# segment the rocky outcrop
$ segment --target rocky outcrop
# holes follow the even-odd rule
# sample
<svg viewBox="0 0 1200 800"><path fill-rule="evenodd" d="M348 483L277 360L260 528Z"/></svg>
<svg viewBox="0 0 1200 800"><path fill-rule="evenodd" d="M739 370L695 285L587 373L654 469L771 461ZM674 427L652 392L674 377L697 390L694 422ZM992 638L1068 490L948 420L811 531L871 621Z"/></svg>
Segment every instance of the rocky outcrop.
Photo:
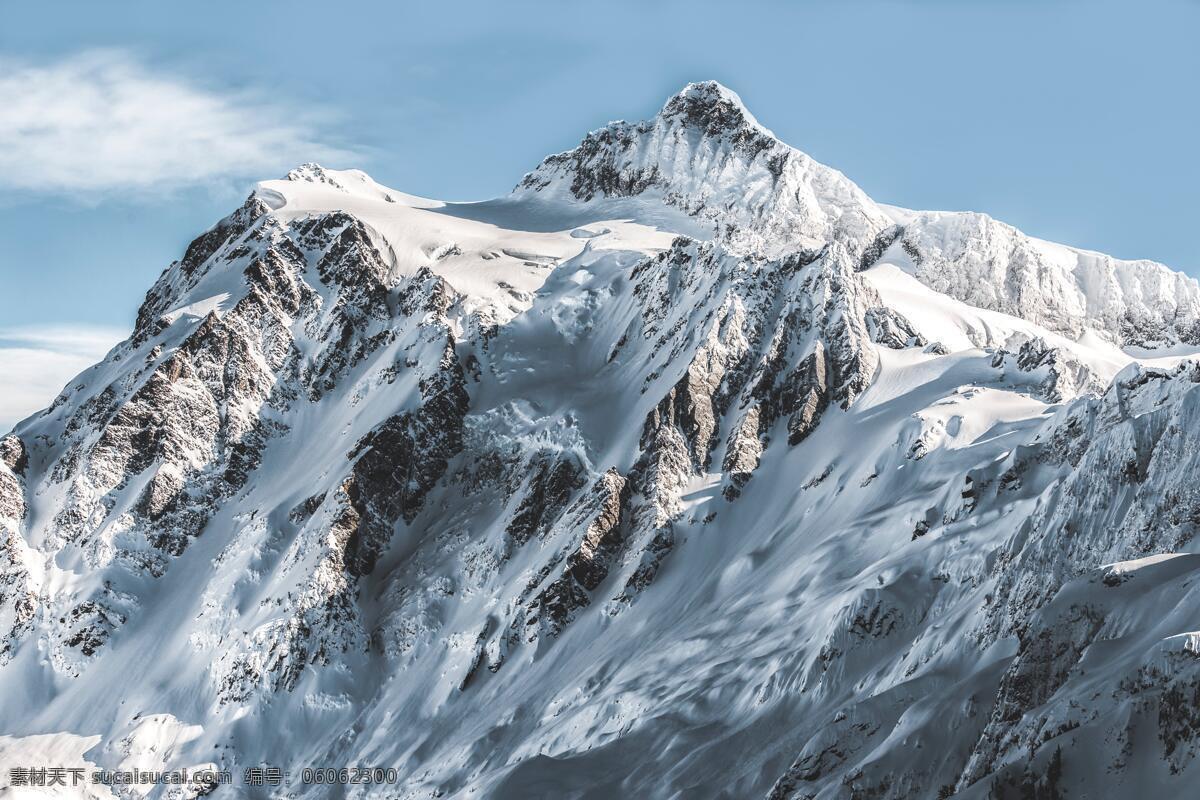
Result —
<svg viewBox="0 0 1200 800"><path fill-rule="evenodd" d="M784 296L776 325L740 401L740 418L729 433L723 467L731 477L724 494L730 499L736 498L753 472L777 422L784 421L789 446L800 445L813 431L831 403L847 409L872 381L877 360L872 343L880 339L878 321L886 318L907 330L908 324L901 316L880 311L879 298L857 278L849 253L833 244L814 261L794 268L791 287ZM919 337L912 337L912 342L887 341L885 346L918 346Z"/></svg>
<svg viewBox="0 0 1200 800"><path fill-rule="evenodd" d="M190 243L181 260L171 265L148 292L137 314L132 341L139 344L164 329L170 323L160 318L204 277L211 260L221 255L232 257L242 240L271 209L259 197L251 195L240 208Z"/></svg>
<svg viewBox="0 0 1200 800"><path fill-rule="evenodd" d="M550 576L525 607L524 638L532 642L543 636L556 636L574 617L577 612L591 603L591 595L606 579L625 541L623 527L627 522L630 487L628 481L614 469L610 469L596 482L574 515L586 514L590 519L576 547L567 554L557 575Z"/></svg>
<svg viewBox="0 0 1200 800"><path fill-rule="evenodd" d="M20 437L14 434L10 434L0 439L0 462L12 472L17 475L24 475L28 466L28 451Z"/></svg>
<svg viewBox="0 0 1200 800"><path fill-rule="evenodd" d="M518 545L524 544L532 538L544 536L562 513L573 494L584 485L583 468L576 459L546 452L535 454L530 465L532 469L525 492L505 529L506 534Z"/></svg>
<svg viewBox="0 0 1200 800"><path fill-rule="evenodd" d="M27 511L22 477L25 473L28 463L27 451L21 439L13 434L0 439L0 518L15 530L25 518Z"/></svg>
<svg viewBox="0 0 1200 800"><path fill-rule="evenodd" d="M992 360L992 366L1003 371L1004 378L1016 384L1028 386L1033 395L1048 403L1058 403L1088 393L1102 393L1106 387L1087 365L1061 348L1052 347L1044 339L1034 338L1023 343L1015 354L1002 349L996 351Z"/></svg>
<svg viewBox="0 0 1200 800"><path fill-rule="evenodd" d="M347 565L353 575L369 574L390 537L393 525L400 520L411 522L419 511L427 494L445 473L449 460L461 450L463 421L469 401L462 369L454 351L452 339L447 339L443 356L435 371L420 381L421 402L417 409L392 416L357 443L348 456L353 462L350 477L343 487L357 516L347 543Z"/></svg>

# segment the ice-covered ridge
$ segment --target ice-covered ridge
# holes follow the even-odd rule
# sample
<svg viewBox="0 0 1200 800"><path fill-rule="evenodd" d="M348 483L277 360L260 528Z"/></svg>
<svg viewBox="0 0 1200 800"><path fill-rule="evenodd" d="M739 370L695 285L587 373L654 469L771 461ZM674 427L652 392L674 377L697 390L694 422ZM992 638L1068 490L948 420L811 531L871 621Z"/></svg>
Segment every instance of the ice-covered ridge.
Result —
<svg viewBox="0 0 1200 800"><path fill-rule="evenodd" d="M684 210L739 248L774 253L781 248L816 247L829 240L841 241L869 267L892 245L904 248L916 264L914 275L932 288L976 307L1012 314L1076 339L1091 329L1118 345L1150 348L1200 344L1200 287L1194 279L1149 260L1129 261L1037 240L984 214L969 212L921 212L877 204L841 173L782 142L752 116L735 93L716 82L691 84L668 101L653 119L639 123L615 122L589 134L577 148L548 157L516 187L516 196L538 193L585 205L604 198L649 197Z"/></svg>
<svg viewBox="0 0 1200 800"><path fill-rule="evenodd" d="M1036 239L987 215L973 212L918 212L884 206L897 225L885 232L883 242L891 245L886 255L907 262L907 269L930 288L977 307L1012 314L1076 339L1094 330L1116 345L1150 348L1200 344L1200 287L1194 278L1151 260L1122 260L1104 254Z"/></svg>

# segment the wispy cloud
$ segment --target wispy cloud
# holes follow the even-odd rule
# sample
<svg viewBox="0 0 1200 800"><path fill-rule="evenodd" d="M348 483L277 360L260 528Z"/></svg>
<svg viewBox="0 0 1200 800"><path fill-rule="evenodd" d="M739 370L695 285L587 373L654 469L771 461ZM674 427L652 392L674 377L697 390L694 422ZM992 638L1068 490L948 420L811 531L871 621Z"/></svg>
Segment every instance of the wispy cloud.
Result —
<svg viewBox="0 0 1200 800"><path fill-rule="evenodd" d="M307 160L338 164L354 160L352 152L322 142L321 121L312 110L300 110L276 99L244 91L222 91L183 77L156 71L126 52L108 50L87 52L50 63L32 63L0 58L0 179L0 188L92 195L108 191L164 190L249 176L269 177Z"/></svg>
<svg viewBox="0 0 1200 800"><path fill-rule="evenodd" d="M65 385L82 371L104 357L110 348L126 336L128 332L117 328L89 326L38 326L0 330L0 393L0 435L8 431L15 423L50 404Z"/></svg>

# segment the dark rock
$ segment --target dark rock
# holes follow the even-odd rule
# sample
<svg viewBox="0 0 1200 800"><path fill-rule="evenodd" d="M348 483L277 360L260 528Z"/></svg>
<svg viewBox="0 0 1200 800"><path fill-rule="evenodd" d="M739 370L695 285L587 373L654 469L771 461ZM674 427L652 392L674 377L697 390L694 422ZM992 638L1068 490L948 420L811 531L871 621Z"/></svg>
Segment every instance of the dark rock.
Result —
<svg viewBox="0 0 1200 800"><path fill-rule="evenodd" d="M14 473L22 477L28 465L28 453L24 443L17 434L10 434L0 439L0 461Z"/></svg>

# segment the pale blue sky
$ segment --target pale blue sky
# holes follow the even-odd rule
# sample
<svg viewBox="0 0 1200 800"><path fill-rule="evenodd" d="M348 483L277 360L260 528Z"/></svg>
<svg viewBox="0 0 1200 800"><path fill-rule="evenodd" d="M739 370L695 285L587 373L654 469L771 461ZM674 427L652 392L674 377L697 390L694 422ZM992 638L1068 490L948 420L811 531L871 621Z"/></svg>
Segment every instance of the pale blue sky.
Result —
<svg viewBox="0 0 1200 800"><path fill-rule="evenodd" d="M0 20L0 349L38 326L128 326L146 288L192 237L237 205L256 179L274 177L310 157L336 167L360 166L381 182L407 192L447 199L479 199L505 193L546 154L571 147L589 130L616 118L646 118L688 80L717 79L737 91L757 117L784 140L846 173L879 201L911 207L982 210L1038 236L1125 256L1152 258L1200 274L1196 188L1200 183L1197 152L1200 4L1192 0L1153 2L738 2L650 2L633 3L363 3L345 2L8 4ZM91 108L92 119L76 120L78 108Z"/></svg>

